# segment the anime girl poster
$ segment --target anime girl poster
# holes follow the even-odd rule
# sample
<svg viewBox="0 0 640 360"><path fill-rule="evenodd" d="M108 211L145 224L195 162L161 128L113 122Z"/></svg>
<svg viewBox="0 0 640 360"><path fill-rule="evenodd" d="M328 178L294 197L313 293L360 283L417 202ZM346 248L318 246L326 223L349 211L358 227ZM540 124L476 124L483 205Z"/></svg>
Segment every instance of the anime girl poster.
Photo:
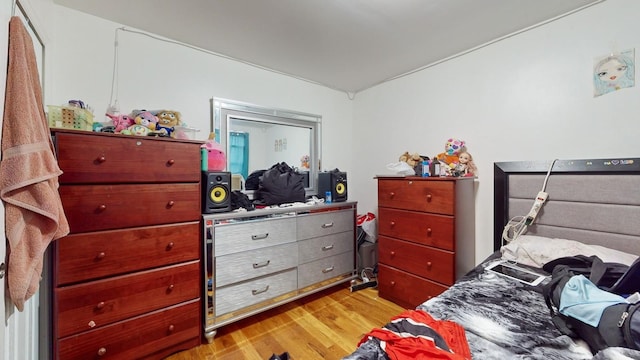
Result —
<svg viewBox="0 0 640 360"><path fill-rule="evenodd" d="M635 85L635 49L630 49L620 53L607 55L596 59L593 69L594 93L594 97L596 97L625 88L632 87Z"/></svg>

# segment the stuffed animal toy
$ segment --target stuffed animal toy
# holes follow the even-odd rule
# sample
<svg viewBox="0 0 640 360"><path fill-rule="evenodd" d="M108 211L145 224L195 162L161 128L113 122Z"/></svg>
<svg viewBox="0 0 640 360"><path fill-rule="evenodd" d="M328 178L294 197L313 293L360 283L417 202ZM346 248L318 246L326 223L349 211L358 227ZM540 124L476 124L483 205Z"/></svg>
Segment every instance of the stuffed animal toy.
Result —
<svg viewBox="0 0 640 360"><path fill-rule="evenodd" d="M150 132L151 130L147 127L139 124L134 124L120 133L128 135L147 136Z"/></svg>
<svg viewBox="0 0 640 360"><path fill-rule="evenodd" d="M445 152L437 154L434 159L451 167L451 166L455 167L455 164L459 163L459 159L458 155L465 150L465 142L459 139L455 138L451 138L447 140L444 148Z"/></svg>
<svg viewBox="0 0 640 360"><path fill-rule="evenodd" d="M148 111L142 111L136 115L134 119L135 123L136 124L141 125L148 128L148 129L152 131L156 130L157 125L159 121L158 118Z"/></svg>
<svg viewBox="0 0 640 360"><path fill-rule="evenodd" d="M207 157L208 171L221 171L225 169L226 165L226 157L224 152L219 144L213 140L208 140L200 147L207 150Z"/></svg>
<svg viewBox="0 0 640 360"><path fill-rule="evenodd" d="M135 120L131 117L127 115L106 113L105 115L111 119L113 123L114 127L114 131L115 133L119 133L127 129L131 126L135 124Z"/></svg>
<svg viewBox="0 0 640 360"><path fill-rule="evenodd" d="M176 111L166 110L162 110L157 113L158 123L158 130L168 133L166 134L172 137L175 137L174 130L176 126L181 125L182 121L181 120L181 114Z"/></svg>
<svg viewBox="0 0 640 360"><path fill-rule="evenodd" d="M414 167L418 164L422 162L422 157L417 153L410 154L410 153L406 151L406 152L399 157L399 161L402 162L406 162L409 166Z"/></svg>

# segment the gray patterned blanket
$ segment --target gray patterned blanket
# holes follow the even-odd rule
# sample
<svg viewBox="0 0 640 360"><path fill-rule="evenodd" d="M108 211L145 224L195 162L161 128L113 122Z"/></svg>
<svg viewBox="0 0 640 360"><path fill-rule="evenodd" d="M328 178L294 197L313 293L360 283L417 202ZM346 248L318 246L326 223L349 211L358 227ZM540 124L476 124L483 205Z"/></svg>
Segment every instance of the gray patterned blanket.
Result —
<svg viewBox="0 0 640 360"><path fill-rule="evenodd" d="M550 314L541 291L541 285L534 287L497 275L490 276L485 273L482 263L442 294L423 303L417 308L427 312L436 319L453 321L464 327L473 359L496 359L505 360L518 359L571 360L580 359L613 360L640 359L640 351L620 348L610 348L593 355L581 340L571 338L560 333L551 322ZM361 345L355 352L344 358L346 360L380 360L388 358L375 339L370 339Z"/></svg>

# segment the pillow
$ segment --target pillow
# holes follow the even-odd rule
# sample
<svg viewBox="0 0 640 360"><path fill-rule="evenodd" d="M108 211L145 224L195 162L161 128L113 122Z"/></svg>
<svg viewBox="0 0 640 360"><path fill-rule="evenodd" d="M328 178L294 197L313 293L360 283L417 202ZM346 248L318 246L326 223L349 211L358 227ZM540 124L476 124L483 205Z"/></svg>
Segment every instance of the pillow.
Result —
<svg viewBox="0 0 640 360"><path fill-rule="evenodd" d="M537 267L541 267L546 263L557 258L570 256L581 255L589 256L596 255L604 262L614 262L629 265L631 265L639 256L631 254L597 245L588 245L577 241L557 238L550 238L532 235L522 235L501 248L502 258L508 260L512 260L522 264Z"/></svg>

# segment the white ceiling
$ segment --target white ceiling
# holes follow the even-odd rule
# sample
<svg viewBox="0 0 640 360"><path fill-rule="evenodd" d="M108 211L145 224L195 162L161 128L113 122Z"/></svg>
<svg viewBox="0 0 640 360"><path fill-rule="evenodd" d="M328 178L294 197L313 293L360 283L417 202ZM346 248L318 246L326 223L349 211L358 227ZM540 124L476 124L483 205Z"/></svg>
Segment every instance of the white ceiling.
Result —
<svg viewBox="0 0 640 360"><path fill-rule="evenodd" d="M605 0L179 0L54 0L55 3L119 23L132 28L155 34L235 59L350 93L355 93L390 79L422 68Z"/></svg>

